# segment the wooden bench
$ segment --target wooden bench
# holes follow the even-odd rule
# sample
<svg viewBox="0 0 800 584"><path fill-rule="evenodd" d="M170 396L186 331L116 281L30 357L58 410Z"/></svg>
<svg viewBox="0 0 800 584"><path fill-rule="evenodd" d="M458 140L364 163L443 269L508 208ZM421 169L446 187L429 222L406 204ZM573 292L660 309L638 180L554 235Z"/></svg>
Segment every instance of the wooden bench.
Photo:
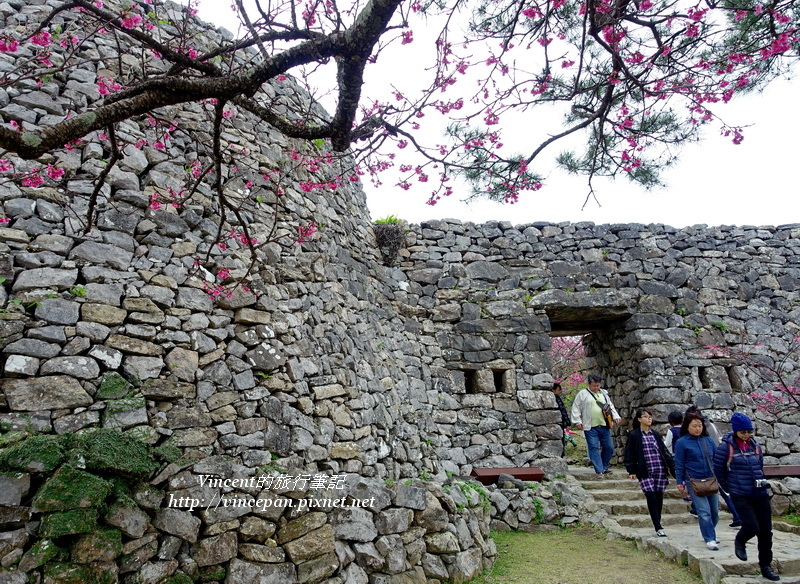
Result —
<svg viewBox="0 0 800 584"><path fill-rule="evenodd" d="M800 465L765 465L763 468L764 474L767 478L800 477Z"/></svg>
<svg viewBox="0 0 800 584"><path fill-rule="evenodd" d="M495 484L500 474L505 474L511 475L523 481L540 481L544 479L545 474L539 467L508 467L506 468L474 468L470 474L470 476L476 477L478 481L485 485Z"/></svg>

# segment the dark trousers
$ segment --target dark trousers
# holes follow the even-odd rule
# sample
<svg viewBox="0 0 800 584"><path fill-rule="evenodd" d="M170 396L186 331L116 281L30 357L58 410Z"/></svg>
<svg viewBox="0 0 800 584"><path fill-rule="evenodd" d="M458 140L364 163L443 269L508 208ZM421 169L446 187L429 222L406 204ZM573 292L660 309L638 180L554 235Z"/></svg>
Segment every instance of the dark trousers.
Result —
<svg viewBox="0 0 800 584"><path fill-rule="evenodd" d="M732 519L734 523L741 520L735 505L731 499L731 495L720 489L720 495L723 499L728 507L728 511L732 514Z"/></svg>
<svg viewBox="0 0 800 584"><path fill-rule="evenodd" d="M662 529L661 520L664 494L663 491L657 491L653 492L644 492L646 498L648 510L651 520L656 531Z"/></svg>
<svg viewBox="0 0 800 584"><path fill-rule="evenodd" d="M731 494L734 503L742 522L742 526L735 537L737 543L744 544L752 538L757 536L758 558L759 566L769 566L773 560L772 545L772 525L770 499L766 497L751 497Z"/></svg>

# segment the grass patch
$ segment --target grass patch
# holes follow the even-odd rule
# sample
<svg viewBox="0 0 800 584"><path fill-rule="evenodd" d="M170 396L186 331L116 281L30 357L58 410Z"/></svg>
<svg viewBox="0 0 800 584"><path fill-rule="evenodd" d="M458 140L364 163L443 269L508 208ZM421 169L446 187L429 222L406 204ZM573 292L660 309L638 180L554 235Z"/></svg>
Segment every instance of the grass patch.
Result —
<svg viewBox="0 0 800 584"><path fill-rule="evenodd" d="M588 457L588 449L586 443L585 436L582 431L578 431L573 435L571 436L572 440L568 440L566 446L566 455L565 457L569 464L581 464L584 459Z"/></svg>
<svg viewBox="0 0 800 584"><path fill-rule="evenodd" d="M633 542L625 539L607 539L604 531L584 526L559 530L529 533L523 532L497 532L492 534L498 548L499 556L493 570L475 580L471 584L585 584L589 582L600 582L604 584L628 584L645 580L648 584L698 584L703 579L678 565L663 558L655 551L639 551Z"/></svg>
<svg viewBox="0 0 800 584"><path fill-rule="evenodd" d="M774 516L772 521L781 521L793 525L800 526L800 514L786 514L788 515Z"/></svg>

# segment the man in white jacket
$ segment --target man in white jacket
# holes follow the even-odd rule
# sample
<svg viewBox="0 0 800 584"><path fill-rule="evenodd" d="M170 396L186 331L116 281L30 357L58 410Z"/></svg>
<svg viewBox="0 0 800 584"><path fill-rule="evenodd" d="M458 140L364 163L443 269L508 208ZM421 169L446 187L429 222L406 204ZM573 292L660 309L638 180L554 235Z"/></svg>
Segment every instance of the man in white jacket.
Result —
<svg viewBox="0 0 800 584"><path fill-rule="evenodd" d="M573 402L571 412L572 419L577 421L578 430L583 430L586 440L589 457L598 476L609 472L609 468L614 448L609 428L601 406L610 406L610 415L616 425L621 419L607 392L600 387L602 380L598 375L589 375L587 379L589 387L580 391Z"/></svg>

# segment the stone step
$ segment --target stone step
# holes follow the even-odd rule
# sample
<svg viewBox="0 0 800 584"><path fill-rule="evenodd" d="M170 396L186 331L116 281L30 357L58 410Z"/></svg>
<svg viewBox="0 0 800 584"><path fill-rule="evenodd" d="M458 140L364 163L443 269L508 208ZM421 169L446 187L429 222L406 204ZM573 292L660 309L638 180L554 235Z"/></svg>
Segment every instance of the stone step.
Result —
<svg viewBox="0 0 800 584"><path fill-rule="evenodd" d="M623 515L642 514L648 517L648 511L644 495L642 493L637 501L602 501L598 503L612 515ZM689 509L689 504L681 500L665 500L663 505L662 512L665 515L669 514L684 515L690 518Z"/></svg>
<svg viewBox="0 0 800 584"><path fill-rule="evenodd" d="M622 479L604 478L606 479L596 479L592 480L588 479L579 479L579 481L585 489L590 491L601 490L608 490L610 489L622 491L639 491L641 490L637 481L632 481L626 478Z"/></svg>
<svg viewBox="0 0 800 584"><path fill-rule="evenodd" d="M720 543L719 550L708 550L700 535L697 519L688 513L689 505L675 489L673 480L666 491L662 521L667 537L656 537L646 506L646 502L637 482L630 480L624 470L613 469L611 473L598 477L591 468L571 468L569 473L575 476L599 506L609 512L609 517L602 522L606 529L637 542L638 548L654 548L666 557L684 565L701 576L705 584L762 584L767 581L761 577L757 561L757 548L755 539L748 544L749 562L742 562L735 557L733 550L733 539L739 529L727 527L733 519L723 506L716 532ZM780 574L782 584L800 584L800 528L783 524L775 524L773 531L773 568Z"/></svg>
<svg viewBox="0 0 800 584"><path fill-rule="evenodd" d="M642 528L653 527L649 515L645 514L623 515L614 515L613 519L617 521L621 526L629 527ZM664 514L662 517L662 526L667 528L668 526L690 524L697 520L688 514L683 515L673 514Z"/></svg>
<svg viewBox="0 0 800 584"><path fill-rule="evenodd" d="M764 584L768 581L762 577L758 575L741 576L729 575L725 576L720 580L720 584ZM780 574L781 578L781 584L800 584L800 576L788 576L784 574ZM757 570L755 574L759 574Z"/></svg>
<svg viewBox="0 0 800 584"><path fill-rule="evenodd" d="M728 575L748 576L759 573L759 566L757 560L757 553L755 540L748 545L748 562L743 562L735 558L722 560L719 563L725 570ZM773 567L779 574L794 575L800 578L800 556L796 557L791 557L783 553L779 554L776 549L773 549L775 558L773 562Z"/></svg>
<svg viewBox="0 0 800 584"><path fill-rule="evenodd" d="M651 521L647 512L628 515L614 515L613 519L617 521L620 525L625 525L631 527L646 527L651 525ZM687 513L682 513L674 514L664 513L662 516L662 525L673 525L696 524L697 520L696 518ZM731 515L720 514L720 520L717 529L718 532L722 530L729 530L735 533L739 528L730 528Z"/></svg>
<svg viewBox="0 0 800 584"><path fill-rule="evenodd" d="M720 541L719 550L708 550L702 540L696 522L669 524L670 516L665 516L665 530L668 536L664 538L655 536L651 523L633 515L628 522L626 517L614 517L605 524L608 529L624 537L635 540L639 549L650 548L658 550L667 558L687 566L691 570L701 575L705 584L751 584L767 582L760 575L757 560L757 547L755 539L748 543L748 562L741 562L734 554L734 538L738 530L725 527L717 526L717 537ZM781 583L800 584L800 536L781 530L779 525L773 534L773 568L781 577Z"/></svg>
<svg viewBox="0 0 800 584"><path fill-rule="evenodd" d="M637 490L629 490L605 489L589 490L596 501L622 500L638 500L644 496L637 483ZM676 489L669 489L664 493L665 501L672 500L683 502L688 506L690 502L684 502L681 494Z"/></svg>

